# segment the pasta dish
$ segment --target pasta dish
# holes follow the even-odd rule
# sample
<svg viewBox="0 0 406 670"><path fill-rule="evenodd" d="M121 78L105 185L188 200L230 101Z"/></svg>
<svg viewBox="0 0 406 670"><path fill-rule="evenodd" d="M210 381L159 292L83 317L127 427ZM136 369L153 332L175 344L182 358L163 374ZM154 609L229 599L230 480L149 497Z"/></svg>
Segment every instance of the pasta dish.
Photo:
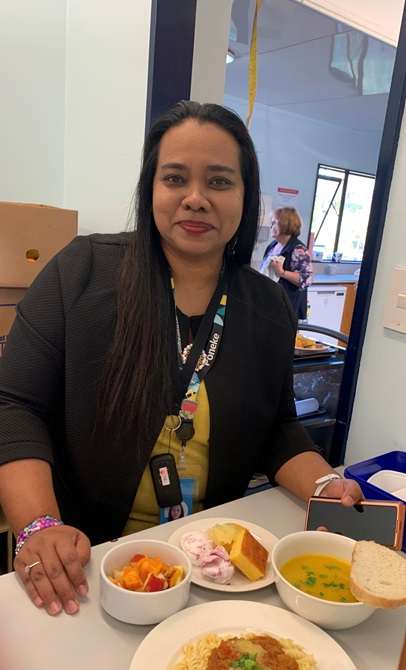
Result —
<svg viewBox="0 0 406 670"><path fill-rule="evenodd" d="M215 634L209 634L192 643L182 645L182 658L168 670L231 670L235 668L250 670L315 670L317 666L314 658L305 652L303 648L289 639L280 638L276 639L267 634L258 634L251 633L238 636L219 636Z"/></svg>

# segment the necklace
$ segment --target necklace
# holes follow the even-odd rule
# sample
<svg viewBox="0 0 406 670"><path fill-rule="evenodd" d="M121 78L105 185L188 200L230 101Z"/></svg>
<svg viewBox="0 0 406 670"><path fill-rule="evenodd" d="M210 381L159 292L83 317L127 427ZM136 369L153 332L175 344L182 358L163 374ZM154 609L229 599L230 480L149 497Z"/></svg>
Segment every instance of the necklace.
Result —
<svg viewBox="0 0 406 670"><path fill-rule="evenodd" d="M202 370L205 366L209 366L209 361L206 353L203 349L199 357L195 368L195 372ZM192 343L189 343L183 350L181 354L181 358L183 366L185 364L190 352L192 348Z"/></svg>

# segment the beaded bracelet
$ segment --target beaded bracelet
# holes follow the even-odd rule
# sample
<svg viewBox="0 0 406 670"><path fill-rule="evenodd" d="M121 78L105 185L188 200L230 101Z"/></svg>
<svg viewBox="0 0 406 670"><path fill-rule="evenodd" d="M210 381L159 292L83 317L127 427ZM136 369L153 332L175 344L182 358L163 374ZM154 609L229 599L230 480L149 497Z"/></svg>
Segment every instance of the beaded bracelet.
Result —
<svg viewBox="0 0 406 670"><path fill-rule="evenodd" d="M64 522L48 515L44 516L38 517L31 523L21 530L18 534L17 538L15 551L15 555L17 555L23 545L29 537L38 531L50 527L56 526L63 525Z"/></svg>

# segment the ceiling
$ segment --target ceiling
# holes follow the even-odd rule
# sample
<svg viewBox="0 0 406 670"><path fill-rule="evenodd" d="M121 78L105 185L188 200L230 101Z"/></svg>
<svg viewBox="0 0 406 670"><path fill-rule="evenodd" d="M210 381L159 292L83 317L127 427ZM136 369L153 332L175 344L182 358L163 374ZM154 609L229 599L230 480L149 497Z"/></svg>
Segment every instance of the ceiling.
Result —
<svg viewBox="0 0 406 670"><path fill-rule="evenodd" d="M294 0L264 0L258 14L258 42L256 102L280 110L357 130L382 132L395 53L394 47L353 29ZM248 81L250 42L256 0L233 0L229 40L229 47L237 58L227 66L226 74L225 93L244 100L248 100ZM333 52L335 63L331 62Z"/></svg>

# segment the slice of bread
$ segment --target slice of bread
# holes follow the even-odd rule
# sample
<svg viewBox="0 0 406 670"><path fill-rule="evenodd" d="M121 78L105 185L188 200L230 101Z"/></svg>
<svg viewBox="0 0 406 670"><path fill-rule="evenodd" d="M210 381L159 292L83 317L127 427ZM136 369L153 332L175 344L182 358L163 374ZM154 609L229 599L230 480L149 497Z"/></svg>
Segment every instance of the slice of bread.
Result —
<svg viewBox="0 0 406 670"><path fill-rule="evenodd" d="M395 551L371 541L363 541L356 542L353 550L350 575L350 587L353 594L359 601L371 606L389 609L394 609L406 605L406 560Z"/></svg>
<svg viewBox="0 0 406 670"><path fill-rule="evenodd" d="M247 578L253 581L257 580L265 575L268 557L269 553L265 547L246 529L242 529L238 533L232 544L230 555L230 560Z"/></svg>

